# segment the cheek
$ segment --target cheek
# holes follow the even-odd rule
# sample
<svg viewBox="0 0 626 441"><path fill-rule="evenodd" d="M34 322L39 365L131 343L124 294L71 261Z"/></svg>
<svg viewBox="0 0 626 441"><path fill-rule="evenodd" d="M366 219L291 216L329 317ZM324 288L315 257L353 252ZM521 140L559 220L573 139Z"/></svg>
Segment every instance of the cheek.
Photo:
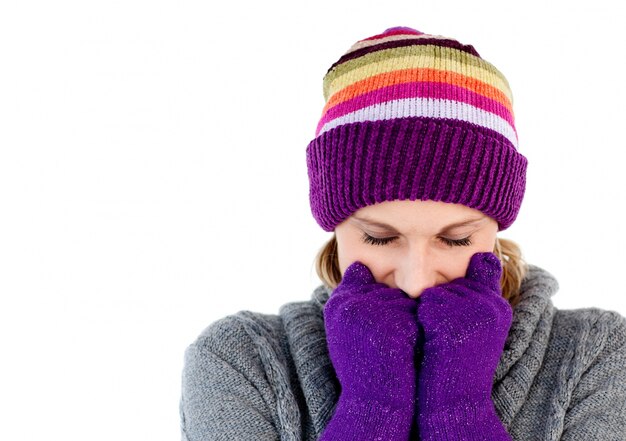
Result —
<svg viewBox="0 0 626 441"><path fill-rule="evenodd" d="M472 253L469 249L470 247L457 247L462 249L453 248L448 250L441 248L437 248L431 251L429 255L429 261L422 270L424 275L433 279L434 284L446 283L456 278L464 276Z"/></svg>
<svg viewBox="0 0 626 441"><path fill-rule="evenodd" d="M371 251L364 247L362 243L361 245L357 242L346 244L338 244L338 257L341 274L343 275L348 267L355 261L360 261L366 265L371 269L371 262L376 260L371 255Z"/></svg>
<svg viewBox="0 0 626 441"><path fill-rule="evenodd" d="M495 240L495 236L484 236L483 236L474 240L471 246L465 247L453 256L447 260L448 264L447 278L450 280L456 278L465 276L472 256L477 253L486 252L494 252Z"/></svg>
<svg viewBox="0 0 626 441"><path fill-rule="evenodd" d="M471 247L474 253L479 252L493 252L495 247L496 239L496 234L495 233L491 234L485 234L478 238L475 242L472 247Z"/></svg>
<svg viewBox="0 0 626 441"><path fill-rule="evenodd" d="M433 247L429 255L430 263L428 266L429 271L435 273L439 283L445 283L461 277L465 277L471 259L474 254L481 252L492 252L496 240L483 235L482 237L474 237L471 245L454 247L450 248L446 247Z"/></svg>
<svg viewBox="0 0 626 441"><path fill-rule="evenodd" d="M383 272L390 259L388 247L382 246L379 247L364 243L359 235L355 234L337 236L337 248L339 267L342 276L348 267L355 261L359 261L366 265L372 272L375 276Z"/></svg>
<svg viewBox="0 0 626 441"><path fill-rule="evenodd" d="M338 234L337 235L337 251L339 267L340 271L342 275L344 274L346 269L352 261L352 257L350 252L353 247L346 243L346 241L344 237Z"/></svg>

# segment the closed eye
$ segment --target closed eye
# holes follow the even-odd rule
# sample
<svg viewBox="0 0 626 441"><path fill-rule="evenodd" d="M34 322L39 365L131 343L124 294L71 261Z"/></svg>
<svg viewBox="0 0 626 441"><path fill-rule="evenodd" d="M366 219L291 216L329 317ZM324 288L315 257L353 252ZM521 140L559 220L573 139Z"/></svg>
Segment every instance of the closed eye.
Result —
<svg viewBox="0 0 626 441"><path fill-rule="evenodd" d="M397 239L397 237L379 238L373 237L364 232L361 240L365 243L375 245L386 245L392 242ZM451 247L456 246L468 246L472 244L471 237L472 236L456 240L443 237L439 237L439 240L445 244Z"/></svg>

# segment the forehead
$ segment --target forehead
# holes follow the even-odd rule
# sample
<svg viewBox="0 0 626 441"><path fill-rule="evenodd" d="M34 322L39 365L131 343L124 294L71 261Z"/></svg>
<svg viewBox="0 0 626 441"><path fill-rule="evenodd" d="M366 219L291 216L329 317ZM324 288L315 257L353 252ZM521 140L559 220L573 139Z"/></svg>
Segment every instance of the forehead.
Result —
<svg viewBox="0 0 626 441"><path fill-rule="evenodd" d="M470 218L474 219L487 217L485 214L478 210L459 204L448 203L440 201L423 200L396 200L394 201L387 201L363 207L355 212L352 216L360 218L371 219L384 222L395 221L399 223L432 222L447 222Z"/></svg>
<svg viewBox="0 0 626 441"><path fill-rule="evenodd" d="M448 232L463 231L470 229L480 229L490 226L497 228L497 222L493 219L478 210L458 204L454 204L437 201L408 201L388 201L364 207L352 214L346 223L358 228L367 228L374 232L408 235L437 235Z"/></svg>

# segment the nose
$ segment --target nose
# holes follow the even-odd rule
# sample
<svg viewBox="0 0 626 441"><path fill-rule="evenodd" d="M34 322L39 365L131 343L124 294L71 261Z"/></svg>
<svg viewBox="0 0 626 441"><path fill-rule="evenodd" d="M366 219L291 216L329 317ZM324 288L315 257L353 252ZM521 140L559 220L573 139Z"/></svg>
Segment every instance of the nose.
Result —
<svg viewBox="0 0 626 441"><path fill-rule="evenodd" d="M438 282L437 274L435 266L431 259L428 258L427 253L423 252L413 251L407 258L403 259L403 263L397 267L394 275L396 286L406 293L410 298L417 299L425 289L436 285Z"/></svg>

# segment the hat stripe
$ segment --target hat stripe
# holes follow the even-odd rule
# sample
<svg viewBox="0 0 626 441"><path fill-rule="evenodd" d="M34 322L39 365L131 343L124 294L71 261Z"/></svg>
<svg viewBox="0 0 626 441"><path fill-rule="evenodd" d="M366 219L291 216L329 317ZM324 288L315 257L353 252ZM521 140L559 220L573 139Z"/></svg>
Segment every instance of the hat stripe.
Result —
<svg viewBox="0 0 626 441"><path fill-rule="evenodd" d="M332 64L328 71L332 70L338 66L356 58L359 58L365 55L387 49L428 45L440 47L445 47L458 50L477 57L481 57L479 55L473 47L469 45L464 45L455 40L426 38L421 39L408 39L384 42L373 46L361 48L345 54L336 62Z"/></svg>
<svg viewBox="0 0 626 441"><path fill-rule="evenodd" d="M508 112L512 114L512 104L506 95L500 90L491 85L467 76L458 74L450 71L444 71L427 68L418 68L414 69L405 69L389 72L367 77L344 88L331 96L324 107L322 114L323 116L330 108L361 95L393 85L411 82L436 82L454 85L468 90L496 101L501 105L505 107Z"/></svg>
<svg viewBox="0 0 626 441"><path fill-rule="evenodd" d="M317 134L316 138L320 136L325 132L342 125L357 122L387 120L409 117L426 117L445 120L449 119L465 121L494 131L505 137L517 149L518 143L515 131L507 121L495 114L478 108L469 104L454 100L419 97L393 100L374 104L336 118L326 123Z"/></svg>
<svg viewBox="0 0 626 441"><path fill-rule="evenodd" d="M339 68L327 73L324 78L323 85L324 99L326 100L336 91L364 78L376 74L409 68L429 68L441 70L447 70L474 78L499 88L512 101L512 94L507 80L495 67L481 59L468 54L451 49L429 45L418 47L405 47L376 52L350 61L344 64Z"/></svg>
<svg viewBox="0 0 626 441"><path fill-rule="evenodd" d="M513 116L509 110L498 102L463 88L445 83L420 82L418 83L405 83L391 86L369 92L339 104L328 110L318 123L317 131L331 120L336 119L365 107L388 101L413 98L433 98L466 103L472 106L497 115L509 124L513 130L514 125Z"/></svg>
<svg viewBox="0 0 626 441"><path fill-rule="evenodd" d="M356 43L345 53L350 53L358 49L365 47L369 47L373 46L382 42L403 40L414 39L423 39L425 38L443 40L449 40L449 38L444 36L437 35L419 34L421 35L413 34L392 34L394 35L383 36L378 39L374 40L367 39Z"/></svg>

